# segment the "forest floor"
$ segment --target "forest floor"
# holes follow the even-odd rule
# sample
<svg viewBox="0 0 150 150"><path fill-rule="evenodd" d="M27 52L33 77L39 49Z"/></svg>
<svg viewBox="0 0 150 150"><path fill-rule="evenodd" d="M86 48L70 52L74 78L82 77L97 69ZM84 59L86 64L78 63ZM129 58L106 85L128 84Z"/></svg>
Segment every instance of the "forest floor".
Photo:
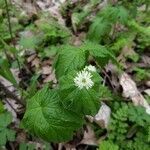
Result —
<svg viewBox="0 0 150 150"><path fill-rule="evenodd" d="M111 8L112 13L108 15L110 10L98 15L98 12L109 6L109 1L105 0L101 2L98 0L88 2L85 0L81 1L76 0L68 1L62 0L58 1L54 0L38 0L34 1L30 0L10 0L6 6L6 1L0 2L0 84L0 98L3 102L0 102L0 114L5 114L7 111L11 113L12 118L4 115L0 117L0 148L8 150L30 150L34 149L45 150L53 149L64 150L79 149L83 150L90 149L110 150L110 146L114 150L124 150L126 145L131 144L132 150L142 150L138 147L145 145L144 150L149 150L150 144L150 119L147 119L150 112L150 44L149 12L144 12L147 5L142 3L134 7L138 7L139 16L134 17L140 25L133 23L128 24L124 22L126 15L123 8L120 12L120 18L124 18L119 22L118 19L115 23L115 14ZM47 84L51 89L55 89L59 83L58 79L65 65L66 60L58 61L58 55L61 46L70 45L76 48L81 47L85 41L93 41L93 45L99 44L111 50L113 57L109 56L102 50L102 54L95 56L89 56L87 61L83 64L95 66L102 79L101 84L106 87L101 89L101 105L95 116L87 115L83 126L79 131L75 133L73 139L67 142L57 143L49 143L31 134L22 126L21 121L25 113L27 100L33 96ZM1 128L1 122L4 121L8 130L8 135L3 137L2 132L5 128ZM127 2L128 4L118 1L121 6L126 7L134 5L132 2ZM111 0L113 7L117 7L117 1ZM101 143L104 139L109 142L100 147ZM111 119L114 129L108 125ZM128 129L125 131L120 131L116 128ZM97 16L104 19L101 23ZM74 56L67 55L68 59ZM98 19L93 21L95 15ZM133 109L141 106L144 108ZM148 141L145 140L148 134ZM124 145L120 145L124 140ZM128 125L124 128L123 124ZM143 115L143 109L146 111ZM126 110L129 111L128 116ZM143 136L143 140L139 139ZM107 135L112 135L112 138ZM123 120L124 116L126 121ZM132 141L130 144L127 142Z"/></svg>

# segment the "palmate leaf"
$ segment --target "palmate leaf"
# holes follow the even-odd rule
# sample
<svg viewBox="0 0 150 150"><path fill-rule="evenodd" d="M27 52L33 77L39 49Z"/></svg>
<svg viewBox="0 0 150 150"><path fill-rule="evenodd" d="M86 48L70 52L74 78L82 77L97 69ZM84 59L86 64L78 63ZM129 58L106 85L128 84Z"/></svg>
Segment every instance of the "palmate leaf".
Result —
<svg viewBox="0 0 150 150"><path fill-rule="evenodd" d="M111 29L111 25L108 20L103 20L103 18L98 17L97 16L91 25L89 29L89 31L87 37L88 39L94 42L98 43L102 39L104 35L109 33Z"/></svg>
<svg viewBox="0 0 150 150"><path fill-rule="evenodd" d="M27 109L22 122L23 122L24 127L28 129L30 132L45 140L53 142L59 142L66 141L72 138L73 134L73 132L82 126L82 117L72 112L67 110L62 107L59 101L59 97L56 91L50 90L46 89L48 88L44 88L38 92L29 100L28 101L27 105Z"/></svg>
<svg viewBox="0 0 150 150"><path fill-rule="evenodd" d="M59 78L64 75L65 75L74 70L78 70L83 68L84 67L87 60L89 54L95 58L96 60L100 65L102 68L110 59L114 62L117 63L116 59L111 51L109 51L106 47L99 44L94 43L89 41L87 41L82 44L82 45L77 47L69 45L62 46L59 51L57 59L55 63L56 74L57 78Z"/></svg>
<svg viewBox="0 0 150 150"><path fill-rule="evenodd" d="M99 87L101 79L99 75L97 73L93 73L92 80L94 82L94 86L91 88L87 90L86 88L80 89L79 88L75 86L74 80L74 76L75 78L77 72L71 72L71 73L67 75L62 77L59 82L60 84L60 88L59 92L61 100L65 108L68 109L75 111L73 112L79 113L83 115L94 115L96 114L98 110L100 105L99 98Z"/></svg>
<svg viewBox="0 0 150 150"><path fill-rule="evenodd" d="M116 58L115 57L113 53L104 46L103 46L99 44L94 43L89 41L86 41L81 47L81 49L87 50L88 51L90 55L94 57L101 67L102 67L107 64L109 60L111 60L115 63L117 64Z"/></svg>
<svg viewBox="0 0 150 150"><path fill-rule="evenodd" d="M108 7L104 7L97 15L93 20L92 24L90 25L87 38L92 41L97 43L101 42L101 40L105 37L109 36L109 34L111 31L112 27L116 22L120 22L122 24L126 24L128 20L128 14L127 10L124 7L120 6L116 7L110 6L106 6Z"/></svg>
<svg viewBox="0 0 150 150"><path fill-rule="evenodd" d="M12 119L12 117L10 113L4 113L0 114L0 129L5 128L11 123Z"/></svg>
<svg viewBox="0 0 150 150"><path fill-rule="evenodd" d="M66 74L71 71L75 70L80 69L85 65L86 59L86 55L85 50L83 50L78 47L70 46L71 45L66 45L61 47L59 52L58 57L55 64L56 74L56 75L58 78L61 77L61 76Z"/></svg>
<svg viewBox="0 0 150 150"><path fill-rule="evenodd" d="M0 146L4 146L5 145L7 141L14 141L15 139L15 131L12 130L6 127L11 123L12 119L12 117L10 113L6 112L1 114L0 115Z"/></svg>

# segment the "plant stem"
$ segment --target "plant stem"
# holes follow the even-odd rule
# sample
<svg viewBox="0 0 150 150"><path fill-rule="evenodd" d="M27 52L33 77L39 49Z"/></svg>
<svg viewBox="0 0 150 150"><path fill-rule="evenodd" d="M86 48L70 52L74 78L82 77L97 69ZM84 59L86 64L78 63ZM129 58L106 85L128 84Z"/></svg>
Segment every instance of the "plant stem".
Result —
<svg viewBox="0 0 150 150"><path fill-rule="evenodd" d="M6 8L7 17L9 30L11 38L12 40L13 38L12 31L10 19L9 9L7 0L5 0Z"/></svg>
<svg viewBox="0 0 150 150"><path fill-rule="evenodd" d="M11 36L11 40L13 40L13 36L11 24L10 17L8 4L7 0L5 0L6 9L7 15L8 24L10 36ZM16 60L18 65L19 71L21 74L21 66L18 58L16 54L17 53L13 53L13 55ZM23 96L23 92L21 88L20 87L21 93L21 98ZM12 41L14 48L16 48L14 43ZM7 55L7 52L6 53Z"/></svg>
<svg viewBox="0 0 150 150"><path fill-rule="evenodd" d="M6 10L8 23L9 31L11 38L11 40L13 40L13 36L11 24L10 17L8 4L7 0L5 0ZM16 55L17 54L13 54L13 55L17 62L19 69L20 73L21 71L21 66L19 61ZM15 48L15 44L13 43L14 48Z"/></svg>

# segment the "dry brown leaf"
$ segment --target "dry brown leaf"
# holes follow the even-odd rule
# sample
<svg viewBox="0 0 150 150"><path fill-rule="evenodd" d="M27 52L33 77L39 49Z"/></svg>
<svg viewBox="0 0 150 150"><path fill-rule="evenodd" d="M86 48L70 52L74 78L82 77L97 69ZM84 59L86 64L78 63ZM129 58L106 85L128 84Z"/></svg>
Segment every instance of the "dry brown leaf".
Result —
<svg viewBox="0 0 150 150"><path fill-rule="evenodd" d="M95 134L93 130L90 126L87 126L87 130L85 130L83 139L82 140L80 143L81 144L94 145L98 145L98 144Z"/></svg>
<svg viewBox="0 0 150 150"><path fill-rule="evenodd" d="M150 57L145 55L143 57L142 55L142 60L144 63L145 64L149 66L150 64Z"/></svg>
<svg viewBox="0 0 150 150"><path fill-rule="evenodd" d="M66 142L63 146L65 147L65 150L76 150L75 145L67 143Z"/></svg>
<svg viewBox="0 0 150 150"><path fill-rule="evenodd" d="M33 61L31 60L34 60L36 56L36 54L34 54L32 55L27 58L27 62L29 63Z"/></svg>
<svg viewBox="0 0 150 150"><path fill-rule="evenodd" d="M146 84L149 88L150 86L150 81L147 81Z"/></svg>
<svg viewBox="0 0 150 150"><path fill-rule="evenodd" d="M90 116L91 115L86 115L86 119L87 118L89 122L93 123L94 121L94 117Z"/></svg>
<svg viewBox="0 0 150 150"><path fill-rule="evenodd" d="M42 74L47 75L51 74L52 70L52 67L47 65L48 66L43 66L42 69Z"/></svg>
<svg viewBox="0 0 150 150"><path fill-rule="evenodd" d="M40 64L40 62L39 58L36 57L32 62L31 65L32 67L36 66L34 67L39 68Z"/></svg>
<svg viewBox="0 0 150 150"><path fill-rule="evenodd" d="M20 129L17 133L16 140L18 143L26 142L27 137L27 133L25 131L21 130Z"/></svg>
<svg viewBox="0 0 150 150"><path fill-rule="evenodd" d="M54 82L52 83L57 83L57 81L54 73L53 71L50 75L45 78L43 82L46 83L52 81Z"/></svg>
<svg viewBox="0 0 150 150"><path fill-rule="evenodd" d="M120 83L123 89L123 96L127 98L130 98L135 106L139 105L143 106L146 110L147 113L150 114L150 107L148 103L143 96L138 90L135 83L130 77L127 73L123 73L120 77Z"/></svg>
<svg viewBox="0 0 150 150"><path fill-rule="evenodd" d="M102 103L102 105L99 110L97 114L95 115L94 120L99 126L103 128L107 128L109 123L110 118L111 110L105 103Z"/></svg>
<svg viewBox="0 0 150 150"><path fill-rule="evenodd" d="M147 89L143 91L145 92L145 93L150 96L150 89Z"/></svg>
<svg viewBox="0 0 150 150"><path fill-rule="evenodd" d="M98 112L94 117L89 115L86 115L86 117L91 123L96 122L99 126L103 128L107 128L109 123L111 113L111 109L104 103L102 103L102 105L99 110Z"/></svg>
<svg viewBox="0 0 150 150"><path fill-rule="evenodd" d="M135 55L136 54L132 47L132 45L127 45L129 46L125 46L122 50L120 54L117 59L117 60L123 64L126 69L127 67L125 61L126 63L126 57L128 56Z"/></svg>

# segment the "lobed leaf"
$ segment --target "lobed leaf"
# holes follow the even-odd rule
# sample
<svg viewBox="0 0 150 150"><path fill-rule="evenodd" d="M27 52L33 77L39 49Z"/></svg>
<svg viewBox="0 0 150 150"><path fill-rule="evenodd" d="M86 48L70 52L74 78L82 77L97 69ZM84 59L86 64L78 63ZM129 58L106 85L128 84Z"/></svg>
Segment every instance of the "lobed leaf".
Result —
<svg viewBox="0 0 150 150"><path fill-rule="evenodd" d="M48 88L44 88L38 92L29 100L28 101L27 105L27 109L23 119L23 123L24 127L39 137L45 140L55 142L59 142L66 141L71 139L73 135L73 132L82 126L82 117L79 115L67 110L62 107L59 101L59 97L56 91L50 90L46 89Z"/></svg>
<svg viewBox="0 0 150 150"><path fill-rule="evenodd" d="M86 60L86 56L85 51L80 49L80 48L68 45L61 47L60 51L59 52L58 57L55 64L56 74L58 78L70 72L71 71L75 70L80 69L85 65Z"/></svg>
<svg viewBox="0 0 150 150"><path fill-rule="evenodd" d="M1 114L0 115L0 146L4 146L5 145L7 141L14 141L15 139L15 131L12 130L6 127L11 123L12 119L12 117L10 113L6 112Z"/></svg>

